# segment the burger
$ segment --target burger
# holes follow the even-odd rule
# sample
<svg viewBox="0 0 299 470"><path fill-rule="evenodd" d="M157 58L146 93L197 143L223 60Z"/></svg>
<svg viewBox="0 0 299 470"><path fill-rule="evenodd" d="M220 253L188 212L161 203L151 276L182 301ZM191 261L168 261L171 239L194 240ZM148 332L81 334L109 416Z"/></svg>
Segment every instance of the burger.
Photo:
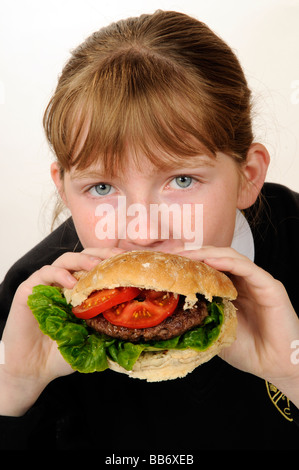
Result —
<svg viewBox="0 0 299 470"><path fill-rule="evenodd" d="M73 289L61 289L51 286L36 286L27 302L36 318L42 331L57 342L60 352L73 369L82 372L102 371L109 368L115 371L128 374L130 377L155 381L174 379L185 376L201 364L208 361L235 340L237 323L235 307L231 301L236 298L237 292L230 279L224 274L201 262L173 254L150 251L133 251L120 254L102 261L92 271L73 273L78 280Z"/></svg>

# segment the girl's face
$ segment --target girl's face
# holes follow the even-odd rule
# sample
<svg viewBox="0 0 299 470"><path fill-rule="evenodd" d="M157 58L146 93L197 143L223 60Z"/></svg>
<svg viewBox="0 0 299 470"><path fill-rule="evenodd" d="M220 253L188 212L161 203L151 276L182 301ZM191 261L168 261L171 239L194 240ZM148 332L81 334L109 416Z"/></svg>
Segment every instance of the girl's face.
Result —
<svg viewBox="0 0 299 470"><path fill-rule="evenodd" d="M161 251L176 252L185 250L188 242L189 248L199 248L199 245L230 246L234 231L236 210L239 205L241 181L237 163L231 158L223 154L218 154L216 159L200 156L192 158L192 165L165 170L159 170L145 157L140 157L140 171L132 163L121 173L112 178L104 174L99 164L82 171L73 168L65 173L63 181L58 181L58 167L55 162L52 167L52 175L62 197L71 212L77 232L83 247L117 247L127 250L149 249ZM154 218L154 214L166 209L162 216Z"/></svg>

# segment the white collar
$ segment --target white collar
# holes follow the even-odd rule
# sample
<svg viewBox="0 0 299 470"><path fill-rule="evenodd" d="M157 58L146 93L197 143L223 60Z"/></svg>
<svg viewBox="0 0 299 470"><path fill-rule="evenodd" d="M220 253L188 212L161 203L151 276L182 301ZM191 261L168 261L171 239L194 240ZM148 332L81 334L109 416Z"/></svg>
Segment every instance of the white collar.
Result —
<svg viewBox="0 0 299 470"><path fill-rule="evenodd" d="M252 233L249 225L246 219L240 210L237 210L236 217L235 227L233 239L231 246L233 248L241 254L246 256L252 261L254 261L255 250L254 245L254 241Z"/></svg>

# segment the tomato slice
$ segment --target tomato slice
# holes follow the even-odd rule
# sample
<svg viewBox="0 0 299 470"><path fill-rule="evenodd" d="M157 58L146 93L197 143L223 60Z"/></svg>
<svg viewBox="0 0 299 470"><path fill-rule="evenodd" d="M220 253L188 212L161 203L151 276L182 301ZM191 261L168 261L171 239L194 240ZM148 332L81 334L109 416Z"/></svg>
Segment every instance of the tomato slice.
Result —
<svg viewBox="0 0 299 470"><path fill-rule="evenodd" d="M110 322L115 325L135 329L146 328L158 325L166 318L172 314L177 306L179 299L179 295L167 292L158 292L151 290L142 290L137 299L115 306L103 312L103 316Z"/></svg>
<svg viewBox="0 0 299 470"><path fill-rule="evenodd" d="M105 289L92 293L83 303L78 306L72 308L72 312L79 318L86 319L92 318L96 316L104 311L124 302L134 299L140 292L140 288L130 287L120 287L116 288L110 289Z"/></svg>

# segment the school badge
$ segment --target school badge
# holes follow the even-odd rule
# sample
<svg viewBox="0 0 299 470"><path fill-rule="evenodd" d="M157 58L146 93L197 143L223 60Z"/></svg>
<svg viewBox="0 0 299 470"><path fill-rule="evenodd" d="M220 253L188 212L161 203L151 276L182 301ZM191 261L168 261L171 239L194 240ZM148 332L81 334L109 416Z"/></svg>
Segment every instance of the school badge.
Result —
<svg viewBox="0 0 299 470"><path fill-rule="evenodd" d="M293 418L291 417L290 402L288 398L275 386L269 382L265 380L266 387L269 397L274 405L277 409L284 417L286 419L291 422L293 421Z"/></svg>

